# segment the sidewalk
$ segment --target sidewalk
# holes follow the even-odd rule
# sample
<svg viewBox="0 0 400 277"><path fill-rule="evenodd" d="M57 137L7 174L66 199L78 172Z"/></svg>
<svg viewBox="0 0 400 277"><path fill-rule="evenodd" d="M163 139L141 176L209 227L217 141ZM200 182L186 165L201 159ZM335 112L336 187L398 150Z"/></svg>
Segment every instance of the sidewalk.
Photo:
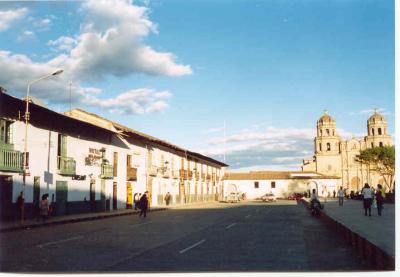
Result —
<svg viewBox="0 0 400 277"><path fill-rule="evenodd" d="M382 212L382 216L378 216L376 208L372 208L372 216L364 216L363 202L358 200L349 200L345 199L343 206L339 206L337 199L329 199L325 204L321 198L320 200L324 205L323 213L327 222L335 226L341 225L339 229L345 228L349 231L346 235L352 234L348 239L351 244L356 247L359 247L359 240L365 239L372 245L378 248L394 260L395 256L395 204L384 204L384 208ZM309 199L303 199L308 203ZM352 236L357 236L357 238L353 238Z"/></svg>
<svg viewBox="0 0 400 277"><path fill-rule="evenodd" d="M112 217L136 214L140 212L140 210L130 209L123 209L119 210L115 210L104 212L87 213L67 215L63 216L50 216L46 222L38 221L35 219L30 219L26 220L22 223L18 221L0 222L0 232L4 232L16 230L37 228L38 227L72 223L84 221L94 220ZM168 209L181 209L187 207L194 207L206 204L215 203L219 203L215 201L211 201L209 202L196 202L184 204L177 204L168 206L164 205L155 206L150 208L150 212L160 211Z"/></svg>

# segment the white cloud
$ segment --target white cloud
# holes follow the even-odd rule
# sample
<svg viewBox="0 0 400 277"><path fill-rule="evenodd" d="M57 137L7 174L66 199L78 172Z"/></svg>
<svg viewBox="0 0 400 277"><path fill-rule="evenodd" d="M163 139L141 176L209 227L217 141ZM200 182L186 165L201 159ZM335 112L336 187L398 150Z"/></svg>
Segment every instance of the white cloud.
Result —
<svg viewBox="0 0 400 277"><path fill-rule="evenodd" d="M32 39L36 38L36 36L34 32L29 30L26 30L24 31L18 36L17 41L23 41Z"/></svg>
<svg viewBox="0 0 400 277"><path fill-rule="evenodd" d="M103 108L113 113L122 114L139 114L159 112L163 111L169 106L165 101L156 100L159 98L155 95L161 92L159 92L149 89L138 89L134 90L131 90L118 95L116 98L105 99L101 99L93 95L87 94L81 102L86 105L98 107Z"/></svg>
<svg viewBox="0 0 400 277"><path fill-rule="evenodd" d="M77 102L103 108L111 112L129 114L139 114L164 111L168 106L166 100L173 95L168 91L156 91L146 88L134 89L123 93L112 98L100 97L104 92L97 88L82 86L87 81L104 80L109 76L123 77L136 73L155 75L179 76L193 73L190 66L177 63L174 54L167 52L159 52L144 43L144 39L152 33L157 35L157 26L148 17L148 8L133 5L131 1L88 1L81 4L81 11L86 15L80 32L73 36L62 36L49 41L48 45L62 52L47 62L36 63L26 56L5 51L0 51L0 67L2 71L0 75L0 84L10 92L19 96L24 96L28 82L53 71L58 68L64 69L64 74L37 84L32 88L33 95L46 102L63 103L69 103L68 85L70 80L74 81L73 99ZM7 28L9 23L28 12L26 8L12 11L1 11L9 19L0 18L0 25L3 30ZM51 24L51 19L38 21L32 18L31 24L44 27ZM24 35L35 35L32 31Z"/></svg>
<svg viewBox="0 0 400 277"><path fill-rule="evenodd" d="M42 29L48 29L52 22L51 19L47 18L43 18L45 19L38 19L34 20L34 26Z"/></svg>
<svg viewBox="0 0 400 277"><path fill-rule="evenodd" d="M212 128L210 128L206 131L209 133L211 133L222 132L224 129L224 127L216 127Z"/></svg>
<svg viewBox="0 0 400 277"><path fill-rule="evenodd" d="M316 132L315 129L282 128L267 127L264 132L256 131L250 131L249 129L245 129L241 130L238 134L230 135L225 138L221 137L214 138L208 141L211 144L222 144L225 140L225 143L232 142L236 142L256 140L266 140L290 138L290 137L295 138L301 138L312 139L315 135Z"/></svg>
<svg viewBox="0 0 400 277"><path fill-rule="evenodd" d="M61 55L51 62L58 67L68 68L83 80L101 80L109 76L116 76L121 77L130 75L134 73L142 73L152 75L181 76L192 73L191 66L177 64L175 56L168 52L159 52L142 42L151 33L157 33L157 26L148 17L148 8L132 5L130 1L87 1L82 4L82 10L86 12L86 18L82 27L82 32L73 39L69 39L67 45L65 37L61 37L48 43L62 46L65 50L69 50L68 55Z"/></svg>
<svg viewBox="0 0 400 277"><path fill-rule="evenodd" d="M51 46L55 46L56 47L58 51L71 51L76 44L77 44L77 40L71 37L63 36L62 36L55 40L49 40L47 44Z"/></svg>
<svg viewBox="0 0 400 277"><path fill-rule="evenodd" d="M26 8L18 8L20 9L8 10L0 10L0 32L3 31L7 30L13 23L22 18L28 13L28 9Z"/></svg>

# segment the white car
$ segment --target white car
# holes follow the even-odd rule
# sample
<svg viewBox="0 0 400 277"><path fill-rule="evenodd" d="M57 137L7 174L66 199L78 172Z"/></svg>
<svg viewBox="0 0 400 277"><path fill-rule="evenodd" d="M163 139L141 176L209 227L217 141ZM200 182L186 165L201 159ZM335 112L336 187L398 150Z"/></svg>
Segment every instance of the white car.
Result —
<svg viewBox="0 0 400 277"><path fill-rule="evenodd" d="M240 201L239 194L237 193L231 192L230 194L226 196L226 202L238 202Z"/></svg>
<svg viewBox="0 0 400 277"><path fill-rule="evenodd" d="M269 193L265 194L265 195L261 197L261 200L265 202L276 202L276 196L272 193Z"/></svg>

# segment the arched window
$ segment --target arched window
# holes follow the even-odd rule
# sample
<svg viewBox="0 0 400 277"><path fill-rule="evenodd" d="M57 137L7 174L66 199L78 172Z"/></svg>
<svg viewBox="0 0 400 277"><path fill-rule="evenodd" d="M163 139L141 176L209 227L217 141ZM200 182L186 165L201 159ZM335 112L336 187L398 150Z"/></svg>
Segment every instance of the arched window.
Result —
<svg viewBox="0 0 400 277"><path fill-rule="evenodd" d="M371 143L371 147L373 148L374 147L374 143L372 141Z"/></svg>
<svg viewBox="0 0 400 277"><path fill-rule="evenodd" d="M318 130L320 131L320 135L322 136L322 129Z"/></svg>
<svg viewBox="0 0 400 277"><path fill-rule="evenodd" d="M319 151L322 151L322 145L323 144L319 143Z"/></svg>
<svg viewBox="0 0 400 277"><path fill-rule="evenodd" d="M375 135L374 128L372 128L372 135Z"/></svg>
<svg viewBox="0 0 400 277"><path fill-rule="evenodd" d="M330 134L329 129L326 129L326 133L329 137Z"/></svg>
<svg viewBox="0 0 400 277"><path fill-rule="evenodd" d="M332 132L334 133L332 135L334 136L335 135L335 131L333 130Z"/></svg>
<svg viewBox="0 0 400 277"><path fill-rule="evenodd" d="M383 147L383 142L379 142L379 147Z"/></svg>
<svg viewBox="0 0 400 277"><path fill-rule="evenodd" d="M330 143L327 143L327 151L330 151L331 150L331 146Z"/></svg>
<svg viewBox="0 0 400 277"><path fill-rule="evenodd" d="M378 128L378 135L382 135L382 129L380 128Z"/></svg>

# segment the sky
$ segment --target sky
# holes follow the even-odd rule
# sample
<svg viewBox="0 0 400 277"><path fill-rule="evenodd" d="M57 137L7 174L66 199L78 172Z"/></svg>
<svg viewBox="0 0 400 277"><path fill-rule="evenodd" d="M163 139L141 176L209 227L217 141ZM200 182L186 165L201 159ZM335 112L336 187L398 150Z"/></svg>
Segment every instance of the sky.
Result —
<svg viewBox="0 0 400 277"><path fill-rule="evenodd" d="M169 142L212 157L230 165L230 170L299 170L303 159L313 156L313 139L316 134L316 122L325 110L336 120L338 132L344 139L365 136L368 117L377 109L388 121L389 131L394 137L394 1L352 0L348 1L280 0L221 0L217 1L205 0L150 0L132 1L0 2L0 84L11 95L21 98L25 96L28 83L59 68L64 70L63 74L31 85L31 95L51 109L61 113L71 108L81 108Z"/></svg>

